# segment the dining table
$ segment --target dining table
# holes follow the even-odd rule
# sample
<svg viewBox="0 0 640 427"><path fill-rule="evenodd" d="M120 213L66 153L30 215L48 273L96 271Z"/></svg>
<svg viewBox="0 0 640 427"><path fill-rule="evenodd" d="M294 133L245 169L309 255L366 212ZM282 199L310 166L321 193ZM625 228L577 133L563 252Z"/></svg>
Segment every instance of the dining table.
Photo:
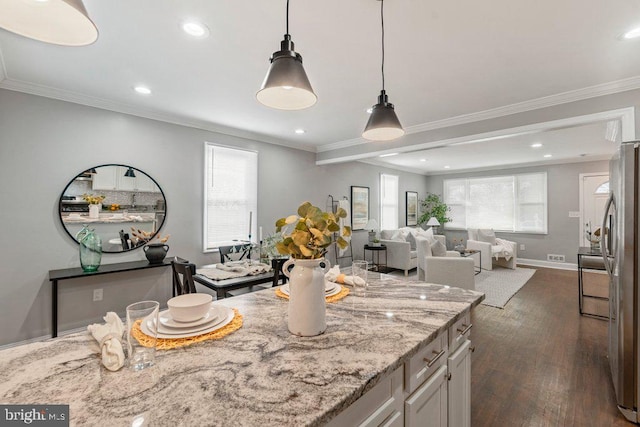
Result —
<svg viewBox="0 0 640 427"><path fill-rule="evenodd" d="M145 425L176 426L214 425L279 426L323 425L334 419L392 372L421 350L480 302L485 296L480 292L421 282L370 272L368 286L364 295L351 292L343 299L326 305L326 332L309 338L292 335L287 328L287 299L281 297L271 288L213 302L213 304L235 309L242 317L242 327L223 337L169 350L157 350L155 365L140 372L125 367L113 373L102 366L99 345L88 332L81 332L0 350L0 404L69 405L70 425L140 426Z"/></svg>

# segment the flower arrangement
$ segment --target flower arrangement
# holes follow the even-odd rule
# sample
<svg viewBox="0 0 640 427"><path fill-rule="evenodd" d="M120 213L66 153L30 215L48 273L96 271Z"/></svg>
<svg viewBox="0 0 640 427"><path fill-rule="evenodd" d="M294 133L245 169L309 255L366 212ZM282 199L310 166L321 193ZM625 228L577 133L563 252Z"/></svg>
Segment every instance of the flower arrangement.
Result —
<svg viewBox="0 0 640 427"><path fill-rule="evenodd" d="M82 195L82 198L90 204L93 205L97 205L102 203L102 201L106 198L104 195L100 195L86 194L86 193Z"/></svg>
<svg viewBox="0 0 640 427"><path fill-rule="evenodd" d="M323 211L309 202L305 202L297 209L297 215L291 215L285 218L281 218L276 221L276 232L282 232L283 240L276 244L276 248L280 254L288 255L296 259L315 259L322 258L331 244L335 241L342 250L350 244L345 238L351 236L351 227L347 226L340 227L339 220L347 215L345 209L339 208L335 214ZM294 229L288 232L290 228Z"/></svg>
<svg viewBox="0 0 640 427"><path fill-rule="evenodd" d="M590 222L585 224L585 234L587 239L590 243L595 244L599 243L601 239L601 230L602 229L598 228L592 233L591 228L591 224Z"/></svg>

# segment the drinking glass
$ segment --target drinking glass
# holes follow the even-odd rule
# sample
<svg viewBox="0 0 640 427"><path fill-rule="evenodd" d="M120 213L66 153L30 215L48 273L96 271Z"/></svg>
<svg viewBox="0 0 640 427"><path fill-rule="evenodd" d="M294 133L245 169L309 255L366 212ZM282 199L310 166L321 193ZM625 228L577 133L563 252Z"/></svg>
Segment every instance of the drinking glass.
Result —
<svg viewBox="0 0 640 427"><path fill-rule="evenodd" d="M136 371L142 370L151 366L155 363L155 350L157 338L157 331L159 308L159 303L155 301L143 301L131 304L126 308L127 332L127 346L128 350L127 359L129 367ZM142 329L142 321L146 323L143 334L148 337L143 344L137 340L133 332L135 328L139 333Z"/></svg>
<svg viewBox="0 0 640 427"><path fill-rule="evenodd" d="M360 297L364 297L367 285L369 263L364 260L354 260L352 264L352 276L362 279L362 284L354 283L353 290L355 295Z"/></svg>

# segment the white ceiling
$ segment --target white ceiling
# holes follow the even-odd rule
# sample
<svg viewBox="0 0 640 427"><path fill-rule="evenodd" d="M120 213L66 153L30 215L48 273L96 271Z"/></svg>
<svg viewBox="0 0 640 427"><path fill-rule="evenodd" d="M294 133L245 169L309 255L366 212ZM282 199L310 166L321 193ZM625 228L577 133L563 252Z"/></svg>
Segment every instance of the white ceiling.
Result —
<svg viewBox="0 0 640 427"><path fill-rule="evenodd" d="M367 120L366 109L375 103L380 89L380 2L375 0L292 0L290 7L290 32L319 100L316 105L306 110L290 112L269 109L256 102L255 95L268 68L268 57L277 50L284 33L285 0L198 0L186 1L164 0L84 0L88 12L100 31L97 43L83 47L61 47L30 40L0 29L0 87L7 88L194 126L315 151L358 142ZM432 122L603 85L640 88L640 39L621 41L620 34L640 24L640 3L636 0L565 0L465 2L410 0L386 0L385 5L386 49L386 90L403 125L410 132ZM447 164L467 169L547 161L605 158L604 122L584 127L560 130L558 135L580 143L563 144L550 160L541 160L538 150L527 149L532 135L439 149L381 159L391 164L430 174ZM212 33L206 39L192 39L181 31L180 24L190 18L205 23ZM136 94L131 88L142 83L154 91L149 97ZM545 148L557 146L555 132L543 133ZM296 128L306 129L305 135L294 134Z"/></svg>

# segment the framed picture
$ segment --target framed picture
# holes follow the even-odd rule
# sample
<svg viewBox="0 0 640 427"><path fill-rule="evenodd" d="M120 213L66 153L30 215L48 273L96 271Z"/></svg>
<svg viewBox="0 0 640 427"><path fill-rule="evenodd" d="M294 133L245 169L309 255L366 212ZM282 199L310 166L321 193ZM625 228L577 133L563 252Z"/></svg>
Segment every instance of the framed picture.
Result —
<svg viewBox="0 0 640 427"><path fill-rule="evenodd" d="M369 187L351 186L351 206L352 230L363 230L369 219Z"/></svg>
<svg viewBox="0 0 640 427"><path fill-rule="evenodd" d="M418 212L418 192L406 191L406 226L417 226Z"/></svg>

